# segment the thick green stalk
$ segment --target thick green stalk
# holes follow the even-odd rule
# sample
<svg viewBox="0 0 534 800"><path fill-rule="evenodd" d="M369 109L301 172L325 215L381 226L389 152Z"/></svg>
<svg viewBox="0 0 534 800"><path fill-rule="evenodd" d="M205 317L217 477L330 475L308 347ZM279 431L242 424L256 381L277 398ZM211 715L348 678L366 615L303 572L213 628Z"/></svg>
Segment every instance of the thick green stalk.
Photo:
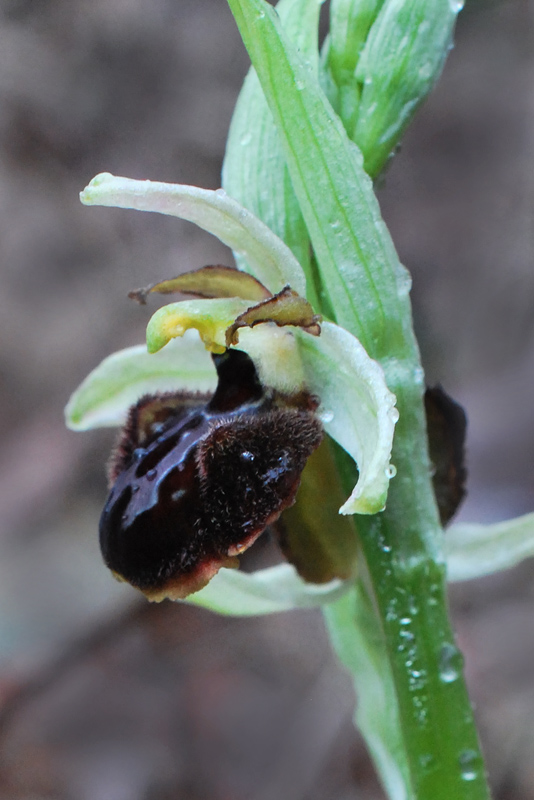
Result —
<svg viewBox="0 0 534 800"><path fill-rule="evenodd" d="M392 481L386 509L382 514L357 520L361 541L376 603L395 692L403 751L407 764L408 783L404 793L392 796L432 800L484 800L488 793L470 706L462 676L462 663L448 619L444 564L432 545L438 526L431 487L421 454L427 449L419 392L406 381L395 386L400 412L394 455L399 475ZM338 621L335 610L326 615L335 642ZM383 761L379 768L388 786L389 764ZM356 684L360 694L366 691L366 685L356 678Z"/></svg>
<svg viewBox="0 0 534 800"><path fill-rule="evenodd" d="M285 39L272 9L261 0L229 0L279 131L288 167L317 259L323 289L338 322L361 339L370 355L380 360L390 389L396 394L400 415L393 454L398 476L392 480L386 510L379 515L357 518L361 543L370 578L370 596L376 607L376 631L370 637L370 625L363 626L356 613L351 617L342 601L331 609L327 617L332 636L361 693L376 691L376 681L368 680L371 670L362 671L357 651L339 642L358 641L372 653L392 701L376 707L381 723L370 726L371 713L359 720L387 789L396 800L486 800L488 794L472 714L461 672L461 658L455 647L447 611L441 531L431 482L423 404L423 375L412 327L408 276L400 266L359 155L320 92L316 82Z"/></svg>

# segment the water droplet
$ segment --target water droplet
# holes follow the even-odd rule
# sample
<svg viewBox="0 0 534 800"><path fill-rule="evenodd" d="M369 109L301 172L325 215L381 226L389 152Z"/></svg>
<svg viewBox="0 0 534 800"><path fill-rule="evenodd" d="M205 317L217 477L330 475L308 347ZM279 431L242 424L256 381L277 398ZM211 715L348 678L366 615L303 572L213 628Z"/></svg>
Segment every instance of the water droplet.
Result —
<svg viewBox="0 0 534 800"><path fill-rule="evenodd" d="M428 62L424 64L419 68L418 73L421 80L427 80L431 77L433 70L432 63Z"/></svg>
<svg viewBox="0 0 534 800"><path fill-rule="evenodd" d="M140 461L146 453L146 449L142 448L136 448L133 453L133 460L136 462Z"/></svg>
<svg viewBox="0 0 534 800"><path fill-rule="evenodd" d="M223 198L227 197L226 192L223 188L217 188L219 189L215 190L215 194L219 197Z"/></svg>
<svg viewBox="0 0 534 800"><path fill-rule="evenodd" d="M241 452L240 456L242 460L247 462L251 462L255 460L255 458L254 454L247 450Z"/></svg>
<svg viewBox="0 0 534 800"><path fill-rule="evenodd" d="M399 417L399 413L398 409L394 408L392 408L389 413L390 419L395 423L398 421Z"/></svg>
<svg viewBox="0 0 534 800"><path fill-rule="evenodd" d="M247 146L252 140L252 134L250 133L245 133L240 139L240 145L245 146Z"/></svg>
<svg viewBox="0 0 534 800"><path fill-rule="evenodd" d="M430 766L434 761L435 760L433 755L429 753L425 753L427 754L422 754L419 759L420 763L423 768L426 768Z"/></svg>
<svg viewBox="0 0 534 800"><path fill-rule="evenodd" d="M412 287L412 278L409 272L404 267L400 267L397 273L397 293L400 298L406 297L409 293Z"/></svg>
<svg viewBox="0 0 534 800"><path fill-rule="evenodd" d="M399 621L401 625L406 626L406 625L410 625L412 621L410 617L402 617Z"/></svg>
<svg viewBox="0 0 534 800"><path fill-rule="evenodd" d="M149 481L154 481L157 477L157 469L153 468L155 469L150 469L146 474L145 478Z"/></svg>
<svg viewBox="0 0 534 800"><path fill-rule="evenodd" d="M464 5L464 0L449 0L449 4L451 9L454 13L458 13L463 9Z"/></svg>
<svg viewBox="0 0 534 800"><path fill-rule="evenodd" d="M176 502L178 502L182 497L186 495L186 490L184 489L178 489L171 494L171 501Z"/></svg>
<svg viewBox="0 0 534 800"><path fill-rule="evenodd" d="M418 367L414 368L413 375L415 383L419 385L423 384L424 380L424 371L422 367L418 366Z"/></svg>
<svg viewBox="0 0 534 800"><path fill-rule="evenodd" d="M424 675L424 671L423 670L419 670L413 669L411 672L411 676L415 679L419 678Z"/></svg>
<svg viewBox="0 0 534 800"><path fill-rule="evenodd" d="M140 488L139 485L134 485L131 487L132 495L138 493Z"/></svg>
<svg viewBox="0 0 534 800"><path fill-rule="evenodd" d="M456 646L450 643L446 643L442 645L439 656L439 674L442 681L446 683L451 683L457 680L460 676L463 665L462 655Z"/></svg>
<svg viewBox="0 0 534 800"><path fill-rule="evenodd" d="M295 82L295 86L298 92L299 91L303 91L305 87L305 82L301 80L296 80Z"/></svg>
<svg viewBox="0 0 534 800"><path fill-rule="evenodd" d="M327 424L331 422L334 418L334 412L330 409L321 409L319 412L319 417L323 424Z"/></svg>
<svg viewBox="0 0 534 800"><path fill-rule="evenodd" d="M462 781L473 781L478 777L480 766L480 757L476 751L467 749L460 753L458 760L460 767Z"/></svg>
<svg viewBox="0 0 534 800"><path fill-rule="evenodd" d="M397 469L394 464L390 464L385 470L386 476L388 479L392 479L397 473Z"/></svg>

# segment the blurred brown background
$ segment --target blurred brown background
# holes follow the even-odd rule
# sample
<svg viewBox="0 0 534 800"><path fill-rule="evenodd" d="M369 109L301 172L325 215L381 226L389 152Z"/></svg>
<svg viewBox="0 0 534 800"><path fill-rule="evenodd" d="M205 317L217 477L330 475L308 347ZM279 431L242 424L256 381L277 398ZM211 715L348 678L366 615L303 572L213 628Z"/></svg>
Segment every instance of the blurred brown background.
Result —
<svg viewBox="0 0 534 800"><path fill-rule="evenodd" d="M79 381L110 351L142 341L147 314L126 299L127 290L185 269L230 259L223 246L185 222L140 213L81 207L77 193L99 171L217 188L226 132L248 61L224 0L5 0L0 5L0 373L2 382L0 432L0 799L7 800L373 800L383 797L351 720L353 701L350 684L329 651L319 614L304 612L245 621L226 619L180 605L150 606L111 579L99 559L96 525L105 494L104 462L114 437L111 431L76 434L63 429L62 408ZM461 518L488 521L534 510L534 237L534 9L528 0L470 0L460 19L456 44L439 85L413 125L380 190L381 203L404 262L413 271L415 312L429 383L439 381L466 406L469 416L470 493ZM534 786L534 565L529 561L512 572L452 588L454 616L497 800L533 800Z"/></svg>

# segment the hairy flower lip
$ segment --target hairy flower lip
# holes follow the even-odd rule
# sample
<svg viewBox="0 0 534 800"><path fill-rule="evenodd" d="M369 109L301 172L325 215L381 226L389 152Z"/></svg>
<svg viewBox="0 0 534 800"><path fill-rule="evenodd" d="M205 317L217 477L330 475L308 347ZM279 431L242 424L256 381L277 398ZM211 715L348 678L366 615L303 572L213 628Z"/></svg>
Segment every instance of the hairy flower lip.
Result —
<svg viewBox="0 0 534 800"><path fill-rule="evenodd" d="M151 598L182 598L203 588L220 567L234 565L233 558L251 546L258 537L294 500L307 459L323 438L322 428L315 416L316 401L304 395L285 397L260 385L252 360L243 351L233 350L214 358L218 374L218 388L209 400L187 397L185 411L178 396L142 398L132 411L123 430L114 480L100 520L100 541L103 558L109 568Z"/></svg>

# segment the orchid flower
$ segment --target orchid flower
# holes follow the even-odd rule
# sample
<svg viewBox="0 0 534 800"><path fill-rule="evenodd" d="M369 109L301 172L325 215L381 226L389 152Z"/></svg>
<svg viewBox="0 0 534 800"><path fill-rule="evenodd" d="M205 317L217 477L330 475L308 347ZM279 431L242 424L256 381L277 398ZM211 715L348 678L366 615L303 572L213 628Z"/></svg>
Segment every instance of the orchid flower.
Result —
<svg viewBox="0 0 534 800"><path fill-rule="evenodd" d="M81 202L170 214L196 223L232 248L238 269L202 268L133 293L142 303L154 292L184 291L197 297L161 307L148 322L147 342L106 357L74 393L66 409L67 425L78 431L107 425L126 428L112 464L112 480L128 481L130 459L140 455L138 429L155 430L173 403L203 404L199 426L221 425L235 444L232 425L241 425L238 403L224 418L225 364L239 358L247 367L248 414L264 408L303 417L307 433L294 444L292 453L303 452L283 500L262 510L262 520L215 557L212 552L194 578L146 592L153 601L169 596L229 614L248 615L321 605L333 646L352 675L359 700L356 717L390 799L483 800L489 797L472 714L447 609L446 580L463 580L505 568L534 552L534 514L492 526L453 526L445 541L434 491L423 396L424 377L411 319L409 274L400 263L371 186L393 152L404 129L436 79L449 49L461 0L331 0L330 31L320 57L318 47L319 0L279 0L276 11L264 0L227 0L252 62L232 121L223 171L223 191L99 175L82 191ZM290 562L249 574L233 569L237 555L282 512L289 521L282 547ZM336 452L317 444L323 430ZM106 514L122 510L112 494ZM202 450L204 440L197 429L195 443ZM292 504L306 457L300 490ZM243 448L244 461L256 454Z"/></svg>
<svg viewBox="0 0 534 800"><path fill-rule="evenodd" d="M151 292L189 291L202 297L169 304L156 311L147 325L147 346L139 345L109 356L91 373L73 395L67 407L67 425L76 430L125 424L131 407L144 396L163 392L214 393L217 375L210 355L238 349L251 357L262 385L286 397L305 392L317 400L316 416L326 432L355 460L359 473L355 487L339 508L340 514L374 514L384 509L390 480L396 471L390 461L395 423L398 417L394 396L387 387L382 369L351 333L326 320L319 325L309 303L302 296L306 284L304 272L287 246L252 214L220 190L210 191L193 187L126 179L105 174L97 176L80 195L84 204L116 206L165 213L193 221L234 249L246 261L248 273L221 268L205 268L146 289L142 301ZM239 613L324 602L338 595L343 582L338 576L320 586L307 584L287 564L249 576L224 569L230 559L222 557L197 579L169 594L177 598L193 592L193 601L216 608L235 607L237 593L242 599ZM149 594L152 599L161 599L170 593L166 590ZM202 591L197 591L212 577L213 584Z"/></svg>

